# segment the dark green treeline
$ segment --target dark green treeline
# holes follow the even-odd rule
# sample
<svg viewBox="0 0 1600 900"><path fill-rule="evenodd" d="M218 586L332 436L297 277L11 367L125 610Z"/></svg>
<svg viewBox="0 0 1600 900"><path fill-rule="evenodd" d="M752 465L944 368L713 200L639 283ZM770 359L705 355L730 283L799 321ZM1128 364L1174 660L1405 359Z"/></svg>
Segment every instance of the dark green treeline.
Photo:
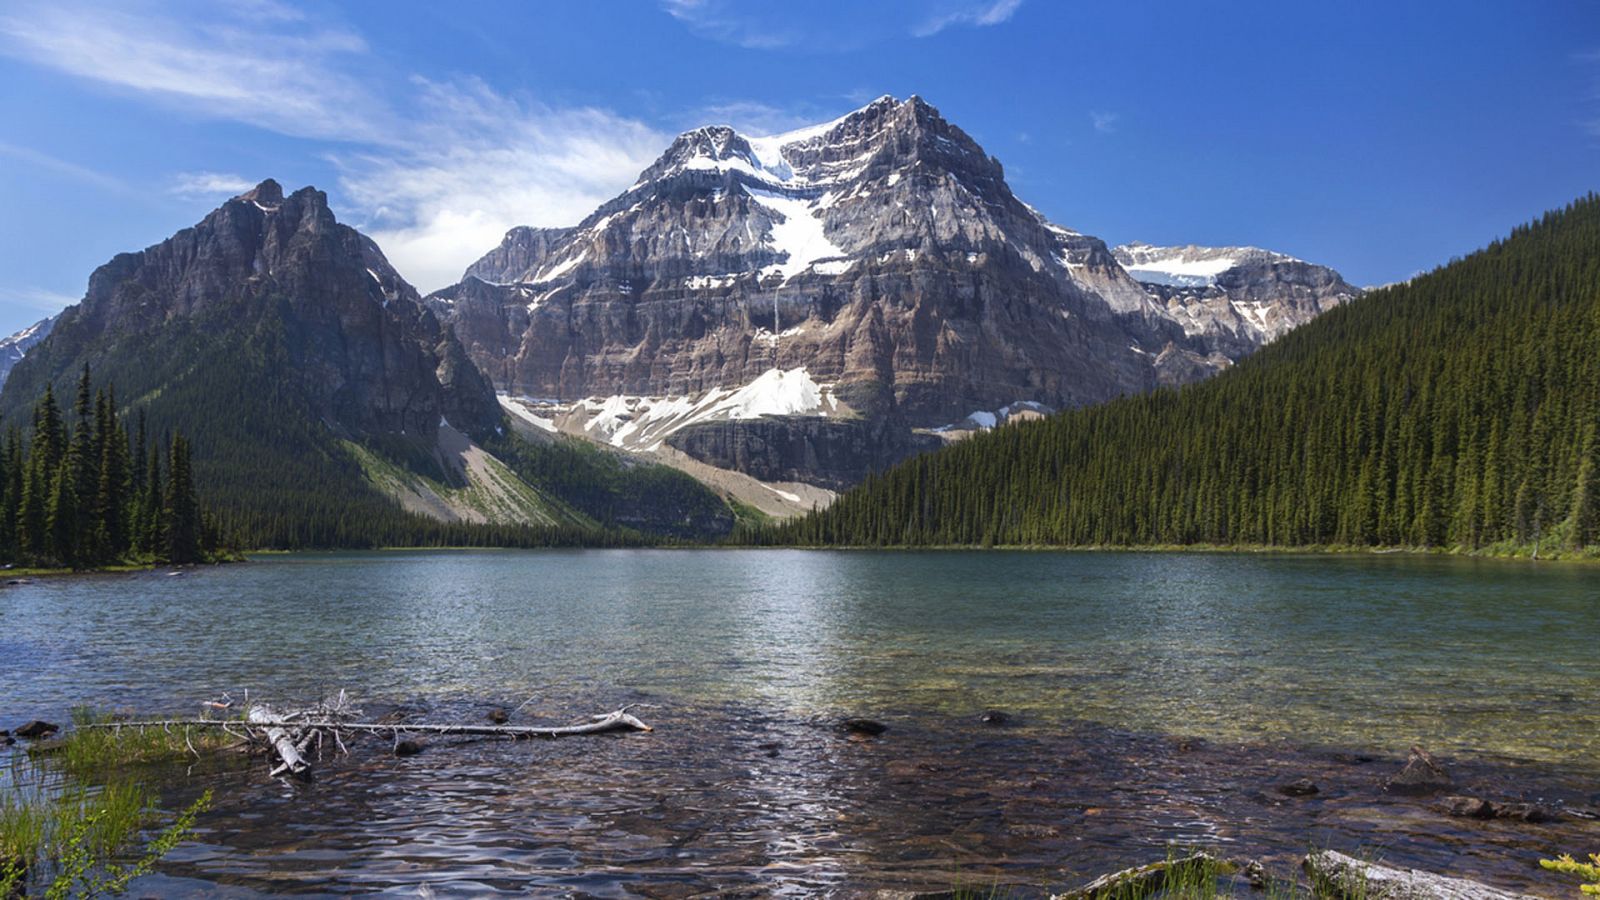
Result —
<svg viewBox="0 0 1600 900"><path fill-rule="evenodd" d="M191 563L215 555L220 537L195 496L188 440L176 433L166 442L152 442L141 413L134 428L126 428L118 415L113 389L94 390L88 368L84 368L70 416L63 412L49 387L33 409L28 436L14 426L7 432L0 458L0 561L81 569L140 562Z"/></svg>
<svg viewBox="0 0 1600 900"><path fill-rule="evenodd" d="M1211 381L1002 428L907 462L844 494L829 509L750 537L756 542L861 545L1351 545L1566 550L1600 543L1600 195L1591 194L1479 251L1402 285L1380 289L1318 318Z"/></svg>

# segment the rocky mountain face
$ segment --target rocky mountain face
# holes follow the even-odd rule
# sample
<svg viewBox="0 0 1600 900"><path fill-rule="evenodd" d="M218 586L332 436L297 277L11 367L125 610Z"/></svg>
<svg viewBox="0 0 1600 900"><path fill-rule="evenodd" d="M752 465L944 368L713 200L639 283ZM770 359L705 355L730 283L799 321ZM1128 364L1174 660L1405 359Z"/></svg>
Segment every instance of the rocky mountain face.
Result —
<svg viewBox="0 0 1600 900"><path fill-rule="evenodd" d="M120 254L92 273L84 301L62 313L49 340L18 367L5 393L31 401L44 381L70 376L80 364L114 360L119 352L136 351L143 339L181 327L200 340L234 333L247 325L264 323L284 333L285 358L276 361L273 388L305 398L316 418L349 437L403 436L431 448L443 418L470 434L494 429L501 417L491 386L410 285L397 274L371 239L336 221L323 193L308 187L286 197L277 183L270 180L222 205L196 225L140 252Z"/></svg>
<svg viewBox="0 0 1600 900"><path fill-rule="evenodd" d="M811 436L771 452L770 427L719 425L705 437L688 437L689 430L768 416L812 416L877 430L886 421L902 432L964 422L1022 402L1063 409L1205 376L1334 302L1346 285L1333 274L1324 284L1287 262L1243 260L1204 286L1147 283L1101 240L1052 223L1012 194L999 162L921 99L883 98L835 121L773 137L752 137L716 125L682 134L631 187L571 229L515 229L458 284L426 300L456 331L469 357L510 397L527 398L535 418L620 446L647 452L664 440L694 455L743 467L808 471L807 461L841 458ZM726 401L773 375L798 387L794 397ZM888 456L918 450L920 442L902 438ZM735 446L746 440L767 442L761 453ZM813 483L839 482L824 472Z"/></svg>
<svg viewBox="0 0 1600 900"><path fill-rule="evenodd" d="M4 383L17 363L35 346L46 338L53 328L57 317L50 317L34 324L14 334L0 340L0 387Z"/></svg>
<svg viewBox="0 0 1600 900"><path fill-rule="evenodd" d="M467 269L464 277L491 283L502 283L519 279L526 272L538 269L554 250L573 235L575 228L539 228L520 226L509 231L499 246L482 257Z"/></svg>
<svg viewBox="0 0 1600 900"><path fill-rule="evenodd" d="M366 236L336 221L322 193L308 187L288 196L271 180L227 202L196 224L145 250L118 255L92 273L84 300L60 314L48 336L26 353L0 391L0 418L20 422L49 383L65 398L85 364L98 384L114 387L119 404L146 417L153 436L180 430L193 440L196 478L212 509L239 533L268 546L341 543L407 533L402 508L451 522L567 524L558 506L517 480L471 441L498 438L504 419L491 386L455 339Z"/></svg>

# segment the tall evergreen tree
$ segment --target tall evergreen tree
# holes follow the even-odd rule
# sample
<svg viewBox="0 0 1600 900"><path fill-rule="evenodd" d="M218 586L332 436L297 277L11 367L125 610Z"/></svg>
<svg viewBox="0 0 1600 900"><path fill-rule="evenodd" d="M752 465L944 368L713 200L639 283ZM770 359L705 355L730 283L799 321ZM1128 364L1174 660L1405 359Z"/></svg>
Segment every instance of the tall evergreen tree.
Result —
<svg viewBox="0 0 1600 900"><path fill-rule="evenodd" d="M1600 436L1596 436L1600 428L1595 424L1590 424L1585 435L1575 481L1571 517L1570 545L1575 548L1587 546L1600 538Z"/></svg>
<svg viewBox="0 0 1600 900"><path fill-rule="evenodd" d="M167 560L175 564L193 563L199 558L201 531L200 511L194 494L189 445L183 435L174 435L170 448L165 505Z"/></svg>

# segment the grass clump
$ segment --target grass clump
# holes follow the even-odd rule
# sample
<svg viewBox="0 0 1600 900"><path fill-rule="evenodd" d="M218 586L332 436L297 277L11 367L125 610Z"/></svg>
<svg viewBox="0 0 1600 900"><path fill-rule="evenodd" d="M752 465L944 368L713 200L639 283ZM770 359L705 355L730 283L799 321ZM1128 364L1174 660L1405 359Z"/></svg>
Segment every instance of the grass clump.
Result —
<svg viewBox="0 0 1600 900"><path fill-rule="evenodd" d="M59 741L46 745L44 750L67 776L86 782L97 782L129 774L140 774L137 770L176 762L185 758L220 749L234 739L218 728L189 729L183 728L166 729L154 727L117 727L116 718L81 706L72 712L73 729Z"/></svg>
<svg viewBox="0 0 1600 900"><path fill-rule="evenodd" d="M151 871L156 862L191 834L196 817L211 805L209 791L171 818L161 810L158 797L145 782L155 766L219 744L217 737L188 736L156 729L124 729L88 727L107 723L109 718L79 709L72 717L77 727L59 740L36 745L28 754L13 754L9 770L0 773L0 899L24 894L49 898L90 897L121 893L133 879ZM147 837L148 829L165 819L167 825Z"/></svg>

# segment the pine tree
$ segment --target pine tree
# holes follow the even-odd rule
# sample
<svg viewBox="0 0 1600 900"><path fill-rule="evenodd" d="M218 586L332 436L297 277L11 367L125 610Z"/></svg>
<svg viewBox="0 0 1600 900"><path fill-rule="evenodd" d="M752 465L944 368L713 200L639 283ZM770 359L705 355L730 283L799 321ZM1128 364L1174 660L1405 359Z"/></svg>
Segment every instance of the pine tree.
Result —
<svg viewBox="0 0 1600 900"><path fill-rule="evenodd" d="M1591 424L1587 430L1579 463L1573 494L1570 543L1573 548L1581 548L1596 542L1600 534L1600 439L1597 435L1597 425Z"/></svg>
<svg viewBox="0 0 1600 900"><path fill-rule="evenodd" d="M76 489L76 474L70 465L64 465L54 474L45 509L45 528L43 552L47 559L68 567L77 567L79 563L77 549L79 504Z"/></svg>
<svg viewBox="0 0 1600 900"><path fill-rule="evenodd" d="M19 538L20 517L25 475L25 463L20 432L14 426L7 434L4 452L5 464L4 506L0 511L0 552L8 559L17 559L21 549Z"/></svg>
<svg viewBox="0 0 1600 900"><path fill-rule="evenodd" d="M169 475L164 506L167 523L166 546L166 559L173 564L187 564L199 560L201 531L200 514L193 490L189 444L186 439L180 434L173 437L169 457Z"/></svg>
<svg viewBox="0 0 1600 900"><path fill-rule="evenodd" d="M139 520L139 550L143 555L156 556L163 552L166 536L166 519L164 513L165 493L163 482L160 450L152 445L149 449L145 468L144 489Z"/></svg>

